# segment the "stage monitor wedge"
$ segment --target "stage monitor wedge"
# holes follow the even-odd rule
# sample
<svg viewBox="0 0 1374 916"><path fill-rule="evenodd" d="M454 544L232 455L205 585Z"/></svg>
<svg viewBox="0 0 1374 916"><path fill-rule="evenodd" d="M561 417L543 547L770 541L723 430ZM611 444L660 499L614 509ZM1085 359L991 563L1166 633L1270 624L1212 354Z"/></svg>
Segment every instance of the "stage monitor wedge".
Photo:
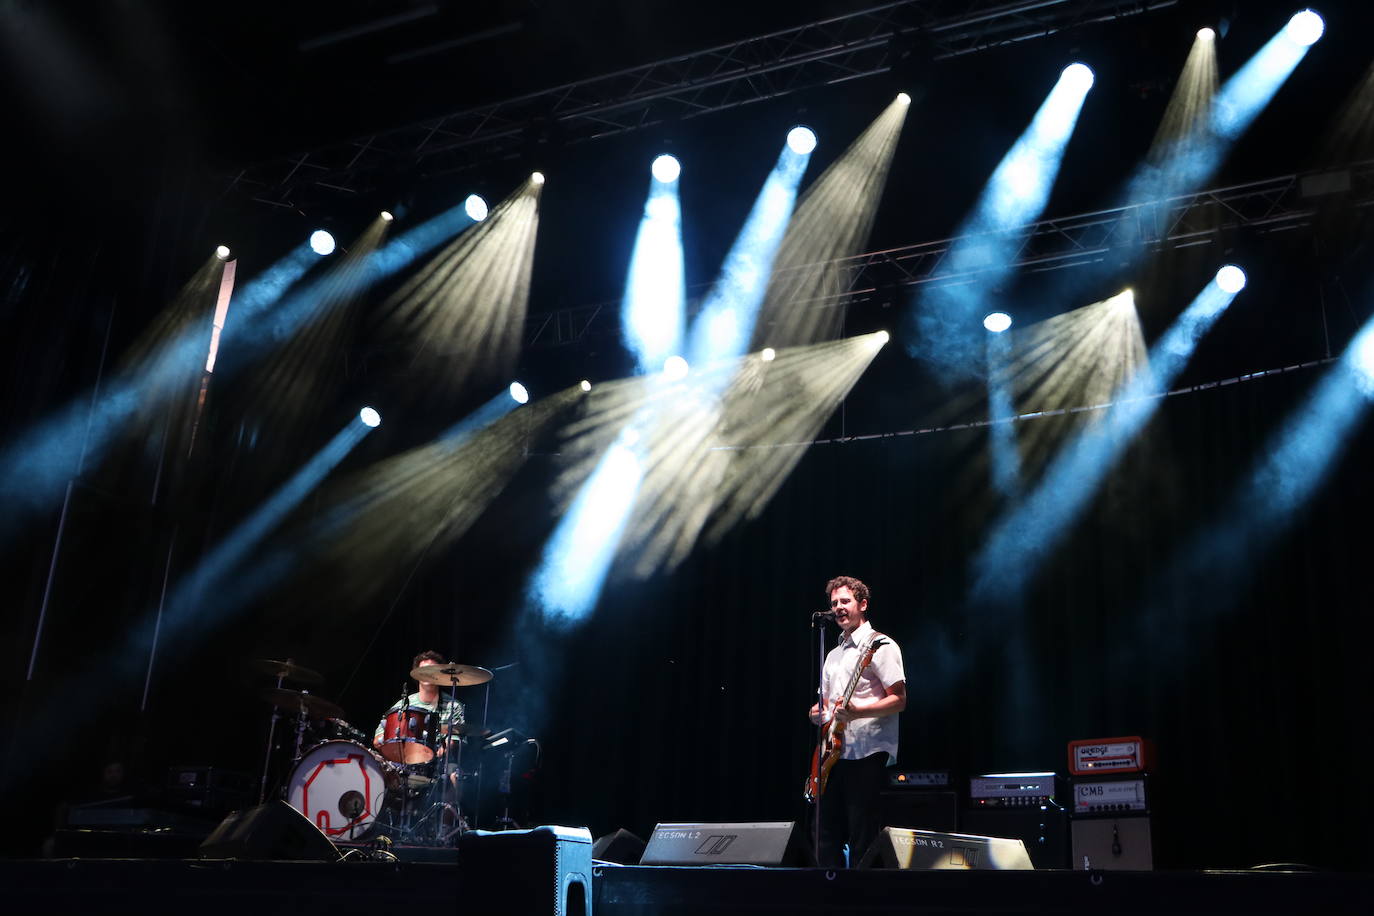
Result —
<svg viewBox="0 0 1374 916"><path fill-rule="evenodd" d="M931 870L1032 870L1033 866L1022 840L894 827L885 827L860 861L859 868L889 868Z"/></svg>
<svg viewBox="0 0 1374 916"><path fill-rule="evenodd" d="M802 865L809 864L794 821L780 822L716 823L661 823L656 825L640 863L644 865Z"/></svg>

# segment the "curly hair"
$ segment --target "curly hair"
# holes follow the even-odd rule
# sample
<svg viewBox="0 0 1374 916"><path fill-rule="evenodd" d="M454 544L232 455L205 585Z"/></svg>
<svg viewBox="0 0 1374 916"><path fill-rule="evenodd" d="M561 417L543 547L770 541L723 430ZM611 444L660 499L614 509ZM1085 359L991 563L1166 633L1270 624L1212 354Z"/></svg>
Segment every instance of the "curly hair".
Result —
<svg viewBox="0 0 1374 916"><path fill-rule="evenodd" d="M442 654L434 650L427 650L421 652L414 657L411 667L413 669L419 666L422 661L432 661L441 664L446 664L446 659Z"/></svg>
<svg viewBox="0 0 1374 916"><path fill-rule="evenodd" d="M835 589L842 587L846 587L850 589L857 602L867 602L870 597L870 591L868 586L857 578L849 576L837 576L829 581L824 590L828 599Z"/></svg>

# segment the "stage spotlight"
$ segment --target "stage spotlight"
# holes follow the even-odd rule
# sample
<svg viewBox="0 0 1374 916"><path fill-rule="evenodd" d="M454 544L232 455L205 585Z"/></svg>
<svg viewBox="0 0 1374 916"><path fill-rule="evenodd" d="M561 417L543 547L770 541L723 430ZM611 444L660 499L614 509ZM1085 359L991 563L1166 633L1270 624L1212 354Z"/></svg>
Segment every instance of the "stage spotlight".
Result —
<svg viewBox="0 0 1374 916"><path fill-rule="evenodd" d="M1201 40L1206 41L1213 41L1217 35L1211 27L1205 27L1198 30L1196 37Z"/></svg>
<svg viewBox="0 0 1374 916"><path fill-rule="evenodd" d="M394 216L391 212L383 210L380 214L380 218L385 222L390 222L394 220Z"/></svg>
<svg viewBox="0 0 1374 916"><path fill-rule="evenodd" d="M371 428L375 428L380 425L381 419L380 414L373 408L369 406L361 409L359 413L359 418L363 424Z"/></svg>
<svg viewBox="0 0 1374 916"><path fill-rule="evenodd" d="M903 105L909 105L911 101L911 97L905 92L900 92L896 97L897 102Z"/></svg>
<svg viewBox="0 0 1374 916"><path fill-rule="evenodd" d="M686 360L682 356L675 355L668 358L665 362L663 372L665 378L670 381L677 381L686 377L689 371L689 366Z"/></svg>
<svg viewBox="0 0 1374 916"><path fill-rule="evenodd" d="M528 402L529 396L527 389L519 381L513 381L508 388L511 398L520 404L524 404Z"/></svg>
<svg viewBox="0 0 1374 916"><path fill-rule="evenodd" d="M335 249L335 241L332 235L328 232L324 230L316 230L310 237L309 243L312 250L317 254L323 256L331 254Z"/></svg>
<svg viewBox="0 0 1374 916"><path fill-rule="evenodd" d="M531 174L530 179L533 184L538 185L544 184L546 179L543 173L538 171L536 171Z"/></svg>
<svg viewBox="0 0 1374 916"><path fill-rule="evenodd" d="M1293 42L1301 47L1309 47L1321 38L1324 32L1324 22L1321 16L1310 9L1304 9L1290 19L1284 31L1286 36Z"/></svg>
<svg viewBox="0 0 1374 916"><path fill-rule="evenodd" d="M809 128L802 126L796 126L787 134L787 145L795 154L804 155L811 153L817 145L817 139L815 133Z"/></svg>
<svg viewBox="0 0 1374 916"><path fill-rule="evenodd" d="M760 354L762 361L772 361L776 358L776 353L774 349L770 347L763 349Z"/></svg>
<svg viewBox="0 0 1374 916"><path fill-rule="evenodd" d="M677 180L680 174L680 164L677 159L670 155L665 154L657 157L652 163L651 170L653 177L661 183L670 183Z"/></svg>
<svg viewBox="0 0 1374 916"><path fill-rule="evenodd" d="M592 385L589 380L584 380L581 381L579 386L583 392L590 392L592 388Z"/></svg>
<svg viewBox="0 0 1374 916"><path fill-rule="evenodd" d="M993 312L986 316L983 322L984 327L989 331L995 333L1000 333L1005 331L1012 325L1012 319L1008 314L1000 312Z"/></svg>
<svg viewBox="0 0 1374 916"><path fill-rule="evenodd" d="M230 250L227 246L221 245L217 247L215 252L217 257L221 260L228 260L231 254Z"/></svg>
<svg viewBox="0 0 1374 916"><path fill-rule="evenodd" d="M1084 93L1091 88L1095 79L1093 71L1087 65L1080 63L1073 63L1062 71L1061 76L1067 80L1069 85Z"/></svg>
<svg viewBox="0 0 1374 916"><path fill-rule="evenodd" d="M875 340L878 346L880 347L886 344L890 339L890 333L886 330L879 330L875 336Z"/></svg>
<svg viewBox="0 0 1374 916"><path fill-rule="evenodd" d="M472 194L467 197L464 203L464 209L468 216L475 221L479 222L484 220L487 216L489 211L486 201L478 195Z"/></svg>
<svg viewBox="0 0 1374 916"><path fill-rule="evenodd" d="M1239 292L1246 286L1247 278L1243 270L1235 265L1225 265L1216 274L1215 281L1221 290L1230 294L1235 294Z"/></svg>

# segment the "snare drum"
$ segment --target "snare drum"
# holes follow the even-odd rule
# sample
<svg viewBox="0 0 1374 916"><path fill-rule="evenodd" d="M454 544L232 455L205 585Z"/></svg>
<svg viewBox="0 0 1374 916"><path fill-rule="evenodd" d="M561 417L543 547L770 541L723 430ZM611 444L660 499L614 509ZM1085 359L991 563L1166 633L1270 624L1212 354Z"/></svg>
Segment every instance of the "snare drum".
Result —
<svg viewBox="0 0 1374 916"><path fill-rule="evenodd" d="M287 802L313 823L329 838L347 840L366 839L375 828L378 817L393 803L399 803L403 791L397 771L371 749L352 741L334 740L311 747L292 771L288 785Z"/></svg>
<svg viewBox="0 0 1374 916"><path fill-rule="evenodd" d="M424 763L433 759L438 741L438 714L420 707L411 707L406 710L395 710L386 714L381 752L386 759L398 763L409 764Z"/></svg>

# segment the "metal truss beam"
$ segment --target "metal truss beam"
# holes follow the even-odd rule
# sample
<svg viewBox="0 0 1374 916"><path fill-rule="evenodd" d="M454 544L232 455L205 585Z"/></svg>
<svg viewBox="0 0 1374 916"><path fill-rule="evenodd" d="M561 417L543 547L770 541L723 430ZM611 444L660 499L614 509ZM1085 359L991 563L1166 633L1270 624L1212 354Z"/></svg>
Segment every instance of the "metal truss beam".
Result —
<svg viewBox="0 0 1374 916"><path fill-rule="evenodd" d="M539 135L563 144L573 144L725 110L810 89L889 72L908 56L935 61L1042 37L1085 24L1119 19L1177 5L1178 0L901 0L851 14L791 28L473 108L243 169L229 179L228 190L267 204L295 207L372 190L390 174L404 170L421 178L451 173L518 154Z"/></svg>
<svg viewBox="0 0 1374 916"><path fill-rule="evenodd" d="M1155 252L1209 243L1225 233L1243 229L1269 235L1309 227L1321 208L1337 206L1353 211L1374 208L1374 159L1322 173L1293 174L1158 200L1041 221L996 237L999 243L1010 237L1016 244L1012 266L1023 271L1045 271L1083 267L1132 250ZM972 282L990 270L1007 267L1006 262L990 263L984 268L957 272L949 269L949 255L956 245L973 244L992 235L970 235L867 253L829 262L842 278L841 294L796 304L800 307L834 306L868 301L897 288L927 285L953 285ZM618 329L619 303L601 303L533 315L527 321L526 345L533 347L569 344Z"/></svg>

